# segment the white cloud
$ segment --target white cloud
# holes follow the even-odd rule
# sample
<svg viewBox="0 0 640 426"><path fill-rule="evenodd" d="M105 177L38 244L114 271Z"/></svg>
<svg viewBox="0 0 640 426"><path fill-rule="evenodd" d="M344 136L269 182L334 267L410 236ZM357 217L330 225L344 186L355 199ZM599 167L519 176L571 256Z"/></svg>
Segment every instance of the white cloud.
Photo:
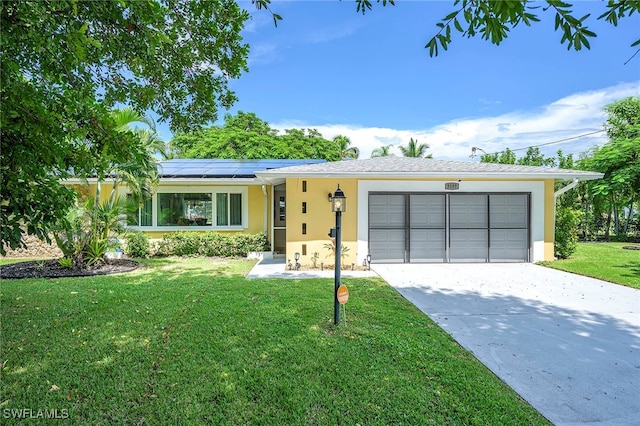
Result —
<svg viewBox="0 0 640 426"><path fill-rule="evenodd" d="M411 137L430 146L429 152L439 159L468 160L473 146L478 147L488 153L498 152L508 148L513 150L557 141L601 130L606 117L603 111L604 106L616 100L630 96L640 96L640 82L624 83L601 89L569 95L536 110L528 111L519 111L495 116L455 120L426 129L399 129L364 127L352 124L323 124L294 121L271 123L272 127L281 130L287 128L316 128L325 138L330 139L338 135L344 135L350 138L353 145L360 149L360 158L369 158L373 150L383 145L391 144L395 146L407 144ZM560 143L550 144L540 148L546 155L553 156L558 149L562 149L565 154L573 153L574 157L592 147L607 142L604 132ZM394 152L399 155L397 147Z"/></svg>

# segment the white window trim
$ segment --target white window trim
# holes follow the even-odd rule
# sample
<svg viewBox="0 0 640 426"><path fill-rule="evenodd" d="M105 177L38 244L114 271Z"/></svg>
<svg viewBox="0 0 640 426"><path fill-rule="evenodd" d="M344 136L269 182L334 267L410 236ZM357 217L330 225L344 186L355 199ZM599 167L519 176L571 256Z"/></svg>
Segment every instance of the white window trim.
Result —
<svg viewBox="0 0 640 426"><path fill-rule="evenodd" d="M206 231L210 230L231 231L241 231L247 229L249 225L249 190L248 186L225 185L223 186L211 186L187 185L185 186L166 186L158 187L152 198L152 226L126 226L126 229L140 231L152 232L155 231L163 232L178 231ZM164 193L206 193L211 194L213 206L213 221L212 226L158 226L158 210L157 206L158 194ZM215 193L240 193L242 196L242 224L231 226L219 226L215 225L216 211L217 210ZM131 193L125 189L124 194Z"/></svg>

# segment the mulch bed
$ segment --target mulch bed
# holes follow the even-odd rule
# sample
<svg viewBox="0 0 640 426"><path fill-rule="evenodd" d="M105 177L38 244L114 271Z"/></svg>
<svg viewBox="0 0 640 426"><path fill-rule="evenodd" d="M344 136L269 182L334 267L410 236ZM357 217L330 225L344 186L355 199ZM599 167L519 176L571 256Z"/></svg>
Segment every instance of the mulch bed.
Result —
<svg viewBox="0 0 640 426"><path fill-rule="evenodd" d="M90 276L129 272L139 268L140 264L134 261L126 259L120 259L118 260L111 260L103 264L94 266L89 266L82 268L66 268L61 266L57 260L32 261L22 262L5 265L0 267L0 279L42 278L51 278L74 277Z"/></svg>

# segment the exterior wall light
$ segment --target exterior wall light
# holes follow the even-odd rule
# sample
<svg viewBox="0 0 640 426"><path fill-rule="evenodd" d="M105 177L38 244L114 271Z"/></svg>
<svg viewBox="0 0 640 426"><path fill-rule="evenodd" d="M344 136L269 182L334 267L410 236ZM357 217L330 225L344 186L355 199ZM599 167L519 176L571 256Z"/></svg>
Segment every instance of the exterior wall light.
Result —
<svg viewBox="0 0 640 426"><path fill-rule="evenodd" d="M343 191L338 187L331 199L331 204L332 212L337 213L342 212L346 212L346 198Z"/></svg>

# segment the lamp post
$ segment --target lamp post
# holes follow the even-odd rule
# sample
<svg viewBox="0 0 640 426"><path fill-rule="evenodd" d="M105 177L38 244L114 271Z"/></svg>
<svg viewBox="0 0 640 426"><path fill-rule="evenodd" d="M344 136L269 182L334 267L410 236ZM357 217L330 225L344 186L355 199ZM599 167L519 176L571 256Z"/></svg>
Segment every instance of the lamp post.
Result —
<svg viewBox="0 0 640 426"><path fill-rule="evenodd" d="M342 212L346 212L346 198L343 191L338 187L331 199L331 211L336 213L335 240L335 267L334 290L334 324L338 325L340 321L340 305L338 299L338 289L341 284L341 218Z"/></svg>

